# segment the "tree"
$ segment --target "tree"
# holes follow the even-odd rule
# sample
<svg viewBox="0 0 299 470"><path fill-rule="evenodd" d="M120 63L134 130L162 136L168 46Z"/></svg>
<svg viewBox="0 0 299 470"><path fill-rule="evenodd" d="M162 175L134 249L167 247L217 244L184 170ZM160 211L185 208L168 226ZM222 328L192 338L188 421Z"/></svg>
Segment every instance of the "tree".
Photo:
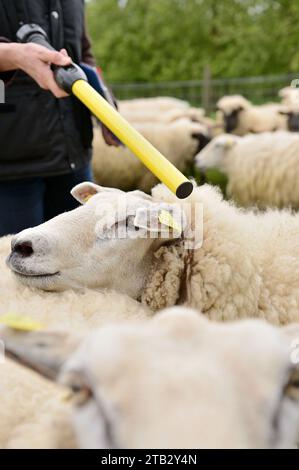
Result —
<svg viewBox="0 0 299 470"><path fill-rule="evenodd" d="M214 77L225 77L294 72L299 69L299 3L292 0L126 0L91 0L87 5L88 21L96 56L108 79L115 82L132 81L145 81L188 80L201 78L204 66L209 63Z"/></svg>

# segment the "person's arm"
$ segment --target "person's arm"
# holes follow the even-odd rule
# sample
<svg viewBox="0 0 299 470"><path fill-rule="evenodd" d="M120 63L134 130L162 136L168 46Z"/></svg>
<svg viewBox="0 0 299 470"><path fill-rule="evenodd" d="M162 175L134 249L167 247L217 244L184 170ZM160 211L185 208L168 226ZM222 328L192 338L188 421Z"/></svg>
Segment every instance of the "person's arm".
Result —
<svg viewBox="0 0 299 470"><path fill-rule="evenodd" d="M59 98L67 96L65 92L59 88L55 81L53 72L51 68L51 64L61 66L65 66L71 64L71 59L65 50L58 52L51 51L41 46L31 43L23 44L4 42L0 42L0 72L11 72L19 69L22 70L35 80L41 88L52 92L55 97Z"/></svg>

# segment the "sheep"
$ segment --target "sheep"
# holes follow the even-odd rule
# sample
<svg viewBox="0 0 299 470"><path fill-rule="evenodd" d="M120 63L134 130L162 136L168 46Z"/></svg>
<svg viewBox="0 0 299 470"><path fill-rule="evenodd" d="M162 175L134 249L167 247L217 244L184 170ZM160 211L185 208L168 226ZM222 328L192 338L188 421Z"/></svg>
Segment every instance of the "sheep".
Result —
<svg viewBox="0 0 299 470"><path fill-rule="evenodd" d="M281 99L282 104L284 104L288 105L298 101L299 99L299 90L297 87L289 86L284 88L279 91L278 95Z"/></svg>
<svg viewBox="0 0 299 470"><path fill-rule="evenodd" d="M147 193L158 182L155 176L143 165L141 161L126 148L107 147L100 133L96 133L94 141L93 171L95 180L98 184L115 187L124 190L129 190L139 188ZM208 128L198 123L194 123L186 119L181 119L170 124L146 123L135 125L136 129L156 147L167 158L181 171L185 172L189 165L193 164L193 158L203 146L210 141Z"/></svg>
<svg viewBox="0 0 299 470"><path fill-rule="evenodd" d="M217 104L218 111L224 121L225 131L228 133L233 133L237 135L242 136L248 133L259 133L269 131L274 131L280 129L286 129L285 119L279 114L280 106L279 104L269 104L261 106L253 106L247 99L240 95L233 95L231 96L226 96L220 99Z"/></svg>
<svg viewBox="0 0 299 470"><path fill-rule="evenodd" d="M279 329L259 320L250 320L224 324L211 322L196 312L181 307L170 309L145 322L105 326L82 338L67 332L46 331L21 334L11 330L0 330L0 338L5 342L7 354L69 389L72 397L70 403L62 403L63 390L53 389L52 399L45 402L42 409L37 409L30 422L14 436L13 446L20 448L28 447L102 449L131 448L292 448L296 446L299 428L299 394L298 379L299 371L298 350L299 324Z"/></svg>
<svg viewBox="0 0 299 470"><path fill-rule="evenodd" d="M151 313L146 307L124 295L114 292L85 289L81 291L69 291L57 293L49 293L30 289L19 284L12 276L4 261L10 251L10 237L0 238L0 295L1 299L0 308L0 325L2 316L10 312L33 319L45 327L52 328L60 328L80 332L87 332L97 327L110 322L127 321L138 321L150 317ZM1 396L0 417L0 448L14 445L15 437L25 427L31 425L32 417L41 412L44 406L47 411L45 402L50 403L53 397L58 396L57 400L53 398L53 405L57 411L57 430L61 427L58 410L63 404L62 398L65 392L17 365L8 361L0 366L0 392ZM37 433L35 437L35 445L39 446L40 439L43 443L43 435ZM67 437L63 437L71 442L72 438L71 434ZM64 415L62 414L61 418L62 424Z"/></svg>
<svg viewBox="0 0 299 470"><path fill-rule="evenodd" d="M122 112L122 114L132 125L152 122L153 123L169 124L179 119L185 118L189 116L188 110L177 108L175 108L165 112L158 112L154 110L145 111L141 110L131 110Z"/></svg>
<svg viewBox="0 0 299 470"><path fill-rule="evenodd" d="M140 301L153 311L179 304L196 308L210 318L219 321L240 319L245 316L263 318L274 324L286 324L299 320L299 291L298 286L299 264L299 216L286 211L271 211L260 213L239 209L229 202L224 201L219 191L211 186L194 187L192 195L185 200L179 200L163 185L156 186L150 196L138 191L126 193L112 188L103 188L92 183L82 183L73 189L72 194L83 206L61 215L37 227L23 231L12 239L12 250L7 262L15 277L25 285L51 291L82 287L113 289Z"/></svg>
<svg viewBox="0 0 299 470"><path fill-rule="evenodd" d="M0 317L8 312L14 312L24 316L29 315L32 319L40 322L45 326L52 328L59 326L66 329L71 328L78 329L84 331L102 324L107 321L138 319L150 314L146 307L126 296L112 291L92 289L72 290L56 293L50 293L39 290L33 290L19 283L11 273L10 269L6 266L5 261L10 252L11 237L0 238L0 295L1 299L0 308ZM109 305L109 318L107 318L106 311L106 305Z"/></svg>
<svg viewBox="0 0 299 470"><path fill-rule="evenodd" d="M152 97L150 98L145 98L121 101L118 103L120 112L139 111L148 111L163 112L175 109L182 109L186 110L190 107L189 103L186 101L171 97Z"/></svg>
<svg viewBox="0 0 299 470"><path fill-rule="evenodd" d="M282 208L291 207L299 210L299 189L298 185L299 173L299 135L283 131L278 131L274 133L265 133L240 137L229 135L217 136L196 158L196 166L202 170L213 167L219 169L228 176L227 195L231 197L241 206L257 206L262 209L268 206Z"/></svg>
<svg viewBox="0 0 299 470"><path fill-rule="evenodd" d="M155 123L168 124L173 122L177 120L186 118L191 120L194 122L207 123L205 115L204 110L190 107L186 109L178 108L174 108L164 112L158 112L155 110L129 110L122 112L123 115L130 123L135 124L152 122ZM208 120L209 124L212 123Z"/></svg>
<svg viewBox="0 0 299 470"><path fill-rule="evenodd" d="M217 122L205 115L205 109L193 107L184 108L176 106L166 110L158 110L154 108L146 106L142 107L134 106L132 108L128 107L128 109L125 107L121 108L121 113L132 125L152 122L165 124L173 122L177 120L186 118L204 125L208 129L211 136L218 135L220 130L223 126L221 122Z"/></svg>
<svg viewBox="0 0 299 470"><path fill-rule="evenodd" d="M299 99L295 100L294 98L294 100L288 103L289 104L282 105L279 109L279 113L286 119L287 125L287 129L292 132L299 132ZM299 93L299 90L296 91Z"/></svg>

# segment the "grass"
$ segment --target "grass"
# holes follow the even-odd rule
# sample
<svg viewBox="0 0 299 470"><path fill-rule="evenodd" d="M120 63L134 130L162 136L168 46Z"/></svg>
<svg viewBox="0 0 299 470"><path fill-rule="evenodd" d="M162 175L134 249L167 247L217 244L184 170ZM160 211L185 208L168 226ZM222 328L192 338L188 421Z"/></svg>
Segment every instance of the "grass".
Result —
<svg viewBox="0 0 299 470"><path fill-rule="evenodd" d="M198 185L202 185L206 183L216 186L220 187L221 190L224 196L226 196L226 189L228 180L225 174L216 169L211 169L207 170L204 174L198 169L193 167L190 167L186 175L189 178L194 178Z"/></svg>

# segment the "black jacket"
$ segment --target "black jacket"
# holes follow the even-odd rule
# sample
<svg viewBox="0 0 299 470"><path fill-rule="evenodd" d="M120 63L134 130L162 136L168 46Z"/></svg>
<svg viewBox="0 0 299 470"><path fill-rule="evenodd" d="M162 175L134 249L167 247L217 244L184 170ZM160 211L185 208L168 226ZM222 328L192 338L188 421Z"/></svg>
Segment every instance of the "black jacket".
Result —
<svg viewBox="0 0 299 470"><path fill-rule="evenodd" d="M90 113L74 96L58 100L50 92L42 90L29 76L19 70L6 87L6 106L0 114L0 181L37 176L47 176L67 173L83 167L91 160L92 126ZM66 48L73 61L79 64L82 60L82 39L84 35L84 0L0 0L0 36L12 42L16 41L16 31L22 23L36 23L46 30L53 46L57 49Z"/></svg>

